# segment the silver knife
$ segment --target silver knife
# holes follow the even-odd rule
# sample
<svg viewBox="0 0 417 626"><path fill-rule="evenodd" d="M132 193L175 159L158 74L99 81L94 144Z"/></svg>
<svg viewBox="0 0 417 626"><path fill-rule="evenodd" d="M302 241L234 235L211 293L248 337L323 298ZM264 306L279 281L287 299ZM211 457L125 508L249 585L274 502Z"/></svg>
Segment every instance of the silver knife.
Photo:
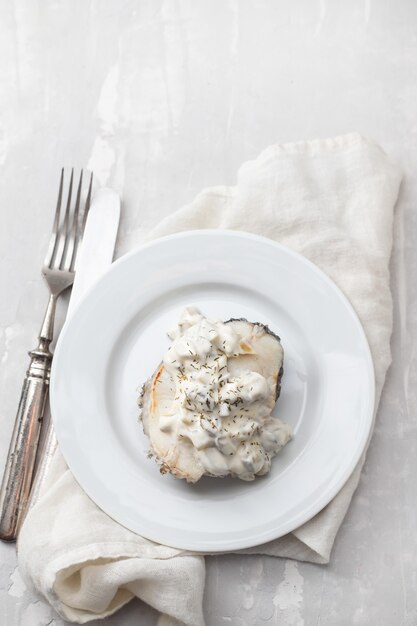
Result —
<svg viewBox="0 0 417 626"><path fill-rule="evenodd" d="M91 205L86 223L80 251L66 319L70 319L74 308L82 300L86 293L112 263L117 235L120 216L120 199L117 193L108 188L102 188L96 192ZM36 471L26 512L35 505L47 478L54 454L57 447L57 442L50 418L49 411L43 424Z"/></svg>

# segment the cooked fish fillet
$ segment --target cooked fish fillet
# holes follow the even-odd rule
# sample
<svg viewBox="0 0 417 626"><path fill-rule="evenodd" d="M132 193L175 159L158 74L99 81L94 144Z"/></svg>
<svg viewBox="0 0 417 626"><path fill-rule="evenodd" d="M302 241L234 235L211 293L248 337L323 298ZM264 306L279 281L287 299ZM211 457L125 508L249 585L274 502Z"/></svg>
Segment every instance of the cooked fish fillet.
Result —
<svg viewBox="0 0 417 626"><path fill-rule="evenodd" d="M210 322L196 309L188 309L180 324L172 349L148 381L144 384L140 400L143 428L150 441L151 452L160 465L161 472L169 472L190 482L197 482L203 475L216 476L230 475L249 481L269 471L272 457L291 439L290 427L271 414L279 395L283 370L283 351L279 337L263 325L242 319L232 319L225 322Z"/></svg>

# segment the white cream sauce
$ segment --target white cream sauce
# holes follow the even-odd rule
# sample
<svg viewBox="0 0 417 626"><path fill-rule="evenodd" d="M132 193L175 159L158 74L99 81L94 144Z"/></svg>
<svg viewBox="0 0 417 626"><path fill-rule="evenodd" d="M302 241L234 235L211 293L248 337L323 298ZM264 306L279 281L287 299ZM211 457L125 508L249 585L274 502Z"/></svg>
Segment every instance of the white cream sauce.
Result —
<svg viewBox="0 0 417 626"><path fill-rule="evenodd" d="M269 471L272 457L291 437L288 426L270 414L275 402L274 382L253 371L241 367L235 368L233 374L229 371L228 360L243 354L254 353L254 349L228 324L218 321L211 321L204 317L196 307L189 307L184 311L176 329L168 333L173 342L164 357L163 364L175 383L174 409L171 414L160 416L159 426L162 431L176 436L178 443L187 442L193 445L206 472L215 476L231 474L245 480L252 480L256 474L264 474Z"/></svg>

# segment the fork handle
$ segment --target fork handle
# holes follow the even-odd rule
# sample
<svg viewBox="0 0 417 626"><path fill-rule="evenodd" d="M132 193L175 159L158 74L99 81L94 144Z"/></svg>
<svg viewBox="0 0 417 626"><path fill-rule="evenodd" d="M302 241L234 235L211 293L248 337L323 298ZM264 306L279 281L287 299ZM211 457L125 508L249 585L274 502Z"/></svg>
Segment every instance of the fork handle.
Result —
<svg viewBox="0 0 417 626"><path fill-rule="evenodd" d="M34 472L37 448L48 394L52 355L49 349L50 339L41 338L38 347L29 353L31 360L23 384L20 400L0 491L0 539L7 541L14 541L24 517Z"/></svg>

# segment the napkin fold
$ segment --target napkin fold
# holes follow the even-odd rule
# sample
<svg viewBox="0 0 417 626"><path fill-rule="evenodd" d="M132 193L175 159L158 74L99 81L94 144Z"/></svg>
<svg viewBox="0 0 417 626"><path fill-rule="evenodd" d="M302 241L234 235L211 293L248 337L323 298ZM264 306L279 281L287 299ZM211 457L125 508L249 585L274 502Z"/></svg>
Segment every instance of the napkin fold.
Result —
<svg viewBox="0 0 417 626"><path fill-rule="evenodd" d="M189 229L222 228L248 231L269 237L303 254L329 275L350 300L364 327L370 346L375 367L377 406L390 360L390 337L392 329L392 304L389 286L389 262L392 245L393 213L401 178L399 169L376 144L355 133L331 139L271 146L255 160L245 163L239 170L236 187L213 187L203 191L188 205L165 219L147 236L146 240ZM157 626L204 626L202 606L205 572L203 556L156 544L120 526L99 509L77 484L57 450L38 500L27 516L18 540L18 561L22 574L66 620L82 623L112 614L136 595L162 613ZM311 520L285 537L242 552L264 554L320 563L328 562L332 546L360 477L365 453L347 482L332 502Z"/></svg>

